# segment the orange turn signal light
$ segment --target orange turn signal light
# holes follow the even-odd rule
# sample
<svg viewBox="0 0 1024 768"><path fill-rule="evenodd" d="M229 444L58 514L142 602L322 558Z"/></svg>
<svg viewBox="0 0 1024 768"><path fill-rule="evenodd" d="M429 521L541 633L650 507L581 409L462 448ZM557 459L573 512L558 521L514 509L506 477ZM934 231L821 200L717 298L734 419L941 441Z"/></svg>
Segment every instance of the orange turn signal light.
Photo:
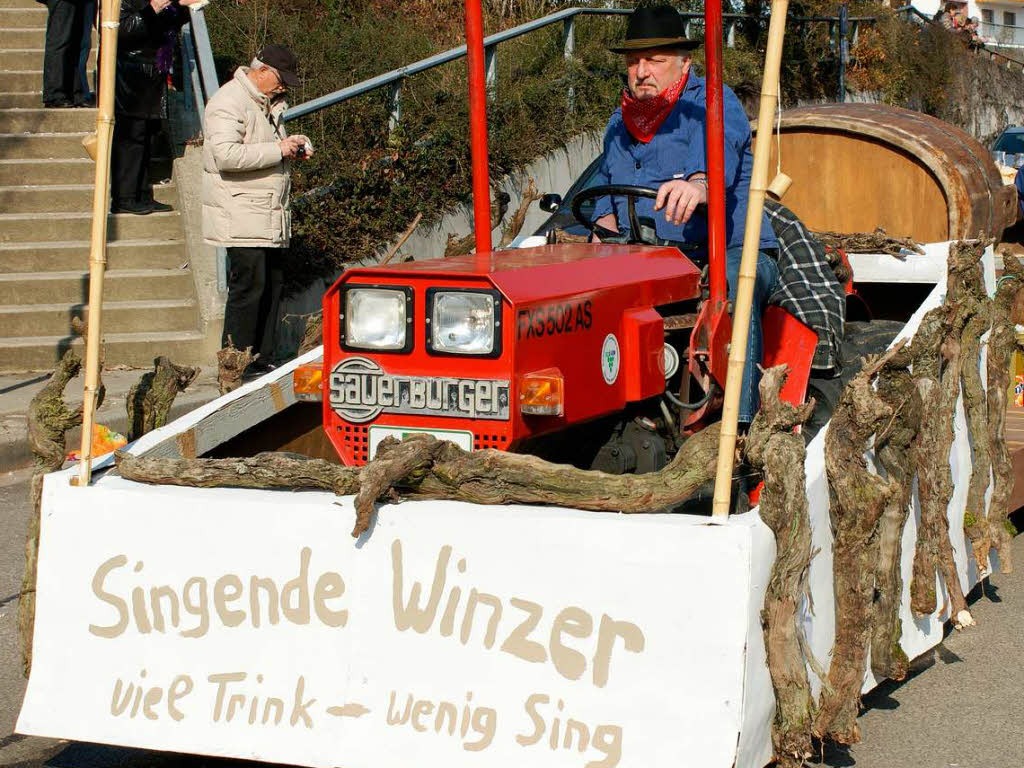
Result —
<svg viewBox="0 0 1024 768"><path fill-rule="evenodd" d="M319 362L315 364L298 366L293 372L293 390L297 400L308 401L323 401L323 370Z"/></svg>
<svg viewBox="0 0 1024 768"><path fill-rule="evenodd" d="M520 381L519 394L521 412L525 415L560 416L564 415L564 378L559 369L555 368L549 368L524 375Z"/></svg>

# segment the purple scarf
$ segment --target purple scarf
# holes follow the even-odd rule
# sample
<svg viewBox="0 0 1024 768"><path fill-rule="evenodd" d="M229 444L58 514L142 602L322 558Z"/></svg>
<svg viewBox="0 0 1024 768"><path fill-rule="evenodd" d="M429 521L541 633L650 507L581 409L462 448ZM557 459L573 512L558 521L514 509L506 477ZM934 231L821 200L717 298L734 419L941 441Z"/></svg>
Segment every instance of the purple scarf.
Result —
<svg viewBox="0 0 1024 768"><path fill-rule="evenodd" d="M156 56L156 67L159 72L166 74L171 72L173 68L174 50L178 40L178 34L179 24L172 22L171 27L165 34L165 41L157 51ZM173 3L161 13L176 17L183 10L175 3Z"/></svg>

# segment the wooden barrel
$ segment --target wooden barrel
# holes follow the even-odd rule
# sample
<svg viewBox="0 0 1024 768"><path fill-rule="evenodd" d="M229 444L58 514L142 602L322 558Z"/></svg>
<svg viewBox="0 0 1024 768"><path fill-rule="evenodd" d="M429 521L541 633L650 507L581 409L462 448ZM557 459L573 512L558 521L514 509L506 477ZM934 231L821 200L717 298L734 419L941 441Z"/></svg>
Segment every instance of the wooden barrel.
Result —
<svg viewBox="0 0 1024 768"><path fill-rule="evenodd" d="M911 237L922 243L983 236L999 238L1016 217L1015 188L1005 186L988 150L963 130L922 113L884 105L833 103L783 111L780 132L772 134L772 177L781 148L781 170L794 180L783 200L811 229L859 233L881 227L892 236Z"/></svg>

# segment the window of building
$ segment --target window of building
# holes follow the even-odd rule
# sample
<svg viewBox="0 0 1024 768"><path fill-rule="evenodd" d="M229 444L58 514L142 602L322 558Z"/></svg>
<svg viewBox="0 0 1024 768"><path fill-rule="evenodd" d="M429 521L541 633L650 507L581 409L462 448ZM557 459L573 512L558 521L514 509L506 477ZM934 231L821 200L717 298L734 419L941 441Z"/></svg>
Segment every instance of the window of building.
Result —
<svg viewBox="0 0 1024 768"><path fill-rule="evenodd" d="M1003 25L1011 27L1016 26L1016 16L1014 12L1003 12Z"/></svg>
<svg viewBox="0 0 1024 768"><path fill-rule="evenodd" d="M982 9L981 12L982 16L982 20L984 23L991 24L994 22L994 12L990 9Z"/></svg>

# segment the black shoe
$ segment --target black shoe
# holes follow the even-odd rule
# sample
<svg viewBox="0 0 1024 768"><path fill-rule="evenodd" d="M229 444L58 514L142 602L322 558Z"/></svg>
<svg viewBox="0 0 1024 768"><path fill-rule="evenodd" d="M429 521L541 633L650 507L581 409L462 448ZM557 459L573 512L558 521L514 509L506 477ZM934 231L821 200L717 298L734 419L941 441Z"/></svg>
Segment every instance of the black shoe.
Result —
<svg viewBox="0 0 1024 768"><path fill-rule="evenodd" d="M76 108L95 108L97 105L97 101L95 96L91 96L81 100L76 100L73 105Z"/></svg>
<svg viewBox="0 0 1024 768"><path fill-rule="evenodd" d="M175 210L171 205L152 200L147 203L151 210L151 212L167 212Z"/></svg>
<svg viewBox="0 0 1024 768"><path fill-rule="evenodd" d="M276 369L277 366L262 359L257 359L248 366L247 371L251 371L255 373L264 374Z"/></svg>
<svg viewBox="0 0 1024 768"><path fill-rule="evenodd" d="M49 101L44 101L44 108L71 108L75 105L69 100L65 99L57 99Z"/></svg>
<svg viewBox="0 0 1024 768"><path fill-rule="evenodd" d="M147 215L153 212L153 208L149 203L134 201L114 201L111 207L111 213L116 214L122 214Z"/></svg>
<svg viewBox="0 0 1024 768"><path fill-rule="evenodd" d="M261 359L257 359L248 366L244 372L242 378L247 381L263 376L276 368L276 366Z"/></svg>

